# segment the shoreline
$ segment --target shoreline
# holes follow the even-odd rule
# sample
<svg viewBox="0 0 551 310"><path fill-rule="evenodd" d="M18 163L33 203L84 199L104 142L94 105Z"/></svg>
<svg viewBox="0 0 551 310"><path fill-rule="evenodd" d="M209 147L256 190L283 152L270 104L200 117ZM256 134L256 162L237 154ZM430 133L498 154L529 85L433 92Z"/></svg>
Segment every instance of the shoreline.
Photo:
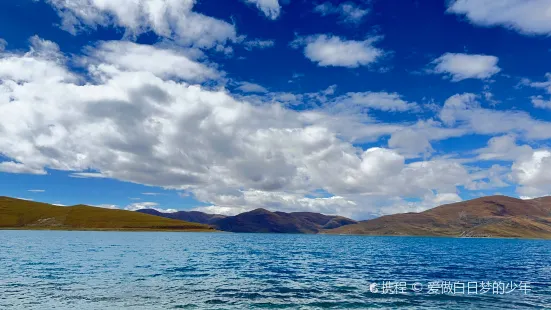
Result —
<svg viewBox="0 0 551 310"><path fill-rule="evenodd" d="M64 228L42 227L0 227L0 231L87 231L110 232L184 232L200 232L219 233L223 231L212 229L172 229L138 228Z"/></svg>
<svg viewBox="0 0 551 310"><path fill-rule="evenodd" d="M259 233L233 232L216 230L194 229L185 230L171 229L147 229L131 228L127 229L115 228L62 228L40 227L35 228L25 227L0 227L0 231L57 231L80 232L156 232L197 233L202 233L206 232L211 233L246 234L249 235L254 234L265 235L263 234L284 235L298 235L311 236L315 235L330 236L344 236L367 237L384 237L403 238L439 238L444 239L448 238L453 239L493 239L516 240L534 240L551 241L551 238L517 237L501 237L497 236L487 237L475 237L453 236L412 235L381 235L359 234L328 234L324 233L312 234L288 233Z"/></svg>

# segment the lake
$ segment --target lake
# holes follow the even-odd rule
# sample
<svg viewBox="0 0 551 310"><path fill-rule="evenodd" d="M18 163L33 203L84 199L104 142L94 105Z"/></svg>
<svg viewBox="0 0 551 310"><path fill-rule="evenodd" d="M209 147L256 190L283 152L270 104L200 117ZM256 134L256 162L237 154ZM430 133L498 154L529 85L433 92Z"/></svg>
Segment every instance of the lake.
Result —
<svg viewBox="0 0 551 310"><path fill-rule="evenodd" d="M31 231L0 231L0 309L288 309L363 309L367 308L390 309L467 309L542 308L551 306L551 241L535 240L477 239L269 234L98 232Z"/></svg>

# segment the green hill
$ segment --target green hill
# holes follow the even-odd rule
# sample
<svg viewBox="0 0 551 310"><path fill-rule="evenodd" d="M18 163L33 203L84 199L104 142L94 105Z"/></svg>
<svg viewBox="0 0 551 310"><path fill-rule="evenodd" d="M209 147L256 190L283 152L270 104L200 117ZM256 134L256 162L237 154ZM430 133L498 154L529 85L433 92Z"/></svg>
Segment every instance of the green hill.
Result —
<svg viewBox="0 0 551 310"><path fill-rule="evenodd" d="M0 228L7 229L41 229L64 230L101 230L156 231L215 231L211 226L165 218L136 212L121 210L116 210L80 205L65 207L5 197L0 197Z"/></svg>

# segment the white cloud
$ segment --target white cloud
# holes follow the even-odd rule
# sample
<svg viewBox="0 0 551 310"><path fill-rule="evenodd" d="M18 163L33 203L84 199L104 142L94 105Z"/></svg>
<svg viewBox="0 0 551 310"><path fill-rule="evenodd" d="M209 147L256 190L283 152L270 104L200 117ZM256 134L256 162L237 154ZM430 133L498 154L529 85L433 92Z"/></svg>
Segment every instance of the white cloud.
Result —
<svg viewBox="0 0 551 310"><path fill-rule="evenodd" d="M18 197L14 197L17 199L28 201L34 201L34 199L26 198Z"/></svg>
<svg viewBox="0 0 551 310"><path fill-rule="evenodd" d="M244 0L245 2L253 4L261 11L263 12L265 16L273 20L277 19L279 17L281 8L278 2L278 0Z"/></svg>
<svg viewBox="0 0 551 310"><path fill-rule="evenodd" d="M61 53L59 53L59 48L56 43L33 36L30 39L31 46L30 51L22 55L5 52L0 51L0 79L9 80L16 82L26 82L40 80L51 83L62 81L72 82L76 80L75 75L68 71L65 67L65 59Z"/></svg>
<svg viewBox="0 0 551 310"><path fill-rule="evenodd" d="M197 62L191 57L181 52L177 52L171 49L139 44L123 41L109 41L102 42L96 47L89 50L89 57L86 62L102 65L109 64L115 66L118 70L129 71L146 71L165 79L181 79L191 82L202 82L218 78L222 75L217 70L202 63ZM190 54L195 52L191 51Z"/></svg>
<svg viewBox="0 0 551 310"><path fill-rule="evenodd" d="M546 35L551 34L551 3L547 0L505 0L501 1L491 0L450 0L447 12L466 16L473 24L486 27L497 26L503 26L507 28L513 29L525 34L535 34Z"/></svg>
<svg viewBox="0 0 551 310"><path fill-rule="evenodd" d="M42 193L46 191L42 189L30 189L32 190L28 190L28 192L38 193Z"/></svg>
<svg viewBox="0 0 551 310"><path fill-rule="evenodd" d="M378 59L384 55L384 51L372 45L379 39L377 38L371 38L363 41L345 40L336 36L330 36L321 34L298 39L293 42L292 46L297 47L304 46L304 54L307 58L321 66L332 66L354 68L365 66L375 63Z"/></svg>
<svg viewBox="0 0 551 310"><path fill-rule="evenodd" d="M227 42L236 40L236 32L234 26L225 21L212 18L192 11L196 0L112 0L108 1L102 0L47 0L55 8L62 19L62 28L74 34L84 29L113 26L123 28L126 32L126 37L133 37L151 31L159 36L173 39L181 44L204 48L211 48Z"/></svg>
<svg viewBox="0 0 551 310"><path fill-rule="evenodd" d="M254 83L246 82L241 82L239 87L236 88L236 89L246 93L267 93L268 91L266 88L260 85Z"/></svg>
<svg viewBox="0 0 551 310"><path fill-rule="evenodd" d="M143 192L142 195L151 196L155 196L162 195L161 193L153 192Z"/></svg>
<svg viewBox="0 0 551 310"><path fill-rule="evenodd" d="M342 197L336 196L325 198L307 198L302 195L283 192L269 192L253 190L249 191L236 192L232 195L222 195L209 197L209 201L215 202L216 205L195 208L194 210L213 214L234 215L252 210L258 208L264 208L273 211L293 212L299 210L307 212L318 212L326 214L335 214L347 216L354 214L358 207L355 203Z"/></svg>
<svg viewBox="0 0 551 310"><path fill-rule="evenodd" d="M166 209L158 208L159 204L154 202L136 202L138 203L133 203L128 205L123 209L125 210L132 211L136 211L146 209L151 209L155 210L159 212L167 213L171 213L178 212L178 210L172 209Z"/></svg>
<svg viewBox="0 0 551 310"><path fill-rule="evenodd" d="M447 99L439 114L439 118L448 126L454 126L457 128L463 128L468 132L485 135L506 134L517 134L522 137L527 139L540 140L551 139L551 123L534 119L527 112L519 111L495 110L482 108L477 100L477 95L470 93L456 94Z"/></svg>
<svg viewBox="0 0 551 310"><path fill-rule="evenodd" d="M338 97L333 101L336 105L334 108L342 107L344 109L372 109L391 112L397 112L414 111L420 109L416 102L408 102L402 99L398 93L378 92L350 92L343 96Z"/></svg>
<svg viewBox="0 0 551 310"><path fill-rule="evenodd" d="M432 70L433 73L440 74L445 74L451 77L452 81L457 82L466 79L486 79L501 71L501 69L497 66L498 58L494 56L472 54L450 53L446 53L433 61L434 68Z"/></svg>
<svg viewBox="0 0 551 310"><path fill-rule="evenodd" d="M104 174L100 173L93 173L79 172L75 172L77 173L72 173L68 176L75 178L108 178L108 176Z"/></svg>
<svg viewBox="0 0 551 310"><path fill-rule="evenodd" d="M364 9L351 2L340 3L338 6L334 6L331 2L325 2L318 5L314 8L314 12L321 14L322 16L333 15L331 14L338 15L342 22L356 24L360 23L369 12L369 9Z"/></svg>
<svg viewBox="0 0 551 310"><path fill-rule="evenodd" d="M117 210L115 209L120 209L117 205L111 204L101 204L99 205L95 205L95 207L103 208L108 209L112 209Z"/></svg>
<svg viewBox="0 0 551 310"><path fill-rule="evenodd" d="M472 181L465 186L466 189L474 191L495 190L499 188L508 187L511 185L510 183L512 179L510 166L506 166L497 164L495 164L490 167L491 168L483 169L476 167L471 167L471 173Z"/></svg>
<svg viewBox="0 0 551 310"><path fill-rule="evenodd" d="M480 160L503 160L508 161L515 160L524 156L532 154L533 150L530 146L526 145L519 146L516 142L516 136L509 134L501 136L493 137L488 141L488 147L480 149L474 152L479 154L477 158Z"/></svg>
<svg viewBox="0 0 551 310"><path fill-rule="evenodd" d="M546 73L545 77L546 77L547 80L542 82L533 82L527 79L523 79L523 84L525 84L535 88L543 89L549 94L551 94L551 73ZM533 96L531 97L532 103L536 108L549 109L551 109L551 100L547 100L542 97L544 96L538 95L537 96Z"/></svg>
<svg viewBox="0 0 551 310"><path fill-rule="evenodd" d="M430 141L429 137L421 131L410 128L407 128L393 133L388 141L388 145L390 148L398 150L402 154L404 154L409 157L416 157L420 154L426 155L430 154L433 150Z"/></svg>
<svg viewBox="0 0 551 310"><path fill-rule="evenodd" d="M21 174L21 173L28 174L41 174L43 175L48 173L41 167L34 167L19 163L8 161L5 162L0 162L0 172L12 173Z"/></svg>
<svg viewBox="0 0 551 310"><path fill-rule="evenodd" d="M39 75L28 81L15 81L13 76L0 76L0 148L7 161L0 164L0 170L16 170L20 173L46 173L45 168L68 171L75 177L104 177L141 184L185 191L201 201L230 212L261 206L289 211L303 210L360 217L390 211L384 207L425 208L454 197L458 186L481 188L491 173L474 172L459 159L425 157L421 160L407 160L410 153L430 151L430 142L468 133L497 134L515 132L522 138L542 139L551 136L550 123L532 119L527 113L482 109L473 94L454 95L447 100L439 115L442 122L429 120L412 123L384 123L353 109L338 109L339 104L350 107L396 111L407 110L416 105L393 93L355 93L337 96L335 87L309 94L272 93L255 97L233 95L224 88L208 88L183 81L175 81L161 72L150 73L146 67L115 66L100 57L93 57L94 63L79 70L84 77L73 80L44 78ZM64 59L58 49L55 53L2 53L0 62L11 58L16 65L21 57L41 62L54 58ZM363 149L353 144L360 140L381 143L380 138L391 136L388 147L371 147ZM294 103L316 103L317 107L295 111L285 106ZM132 209L159 206L141 202L126 207ZM329 196L312 198L312 194L321 190ZM64 62L56 63L58 69L70 72ZM405 199L421 198L416 207ZM408 143L409 139L417 141L420 146Z"/></svg>
<svg viewBox="0 0 551 310"><path fill-rule="evenodd" d="M7 41L1 38L0 39L0 52L3 52L8 44Z"/></svg>
<svg viewBox="0 0 551 310"><path fill-rule="evenodd" d="M545 76L547 80L542 82L534 82L528 81L528 84L533 87L543 89L547 91L547 93L551 94L551 73L546 73Z"/></svg>
<svg viewBox="0 0 551 310"><path fill-rule="evenodd" d="M254 49L264 49L272 47L276 44L274 40L266 40L256 39L254 40L248 40L243 42L244 48L249 51L251 51Z"/></svg>
<svg viewBox="0 0 551 310"><path fill-rule="evenodd" d="M536 150L529 156L525 156L514 162L512 169L515 179L520 186L517 190L518 193L523 196L530 196L534 197L548 195L551 191L551 175L548 173L551 168L551 151L544 149Z"/></svg>
<svg viewBox="0 0 551 310"><path fill-rule="evenodd" d="M533 97L532 98L532 102L534 106L534 107L546 109L551 109L551 100L544 100L543 97L539 96L535 96Z"/></svg>

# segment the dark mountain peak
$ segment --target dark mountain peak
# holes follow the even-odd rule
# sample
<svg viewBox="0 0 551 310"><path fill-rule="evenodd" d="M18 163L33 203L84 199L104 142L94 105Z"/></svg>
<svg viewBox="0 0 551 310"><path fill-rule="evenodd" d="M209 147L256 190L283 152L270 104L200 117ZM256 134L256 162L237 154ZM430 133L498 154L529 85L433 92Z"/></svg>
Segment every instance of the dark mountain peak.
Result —
<svg viewBox="0 0 551 310"><path fill-rule="evenodd" d="M141 213L153 215L162 216L164 213L161 212L153 209L143 209L139 210L136 210Z"/></svg>
<svg viewBox="0 0 551 310"><path fill-rule="evenodd" d="M204 224L213 225L216 221L220 219L225 218L225 216L217 214L209 214L198 211L180 211L172 213L165 213L152 209L143 209L137 211L137 212L169 218L174 219Z"/></svg>
<svg viewBox="0 0 551 310"><path fill-rule="evenodd" d="M257 208L257 209L239 214L239 215L246 214L273 214L275 213L263 208ZM276 213L278 213L277 211Z"/></svg>
<svg viewBox="0 0 551 310"><path fill-rule="evenodd" d="M345 225L356 223L356 221L338 216L331 216L310 212L301 212L287 213L279 211L273 212L263 208L259 208L233 216L212 215L195 211L182 211L174 213L163 213L153 210L139 210L139 212L176 219L212 225L220 230L235 232L262 232L285 233L317 233L323 229L339 227Z"/></svg>

